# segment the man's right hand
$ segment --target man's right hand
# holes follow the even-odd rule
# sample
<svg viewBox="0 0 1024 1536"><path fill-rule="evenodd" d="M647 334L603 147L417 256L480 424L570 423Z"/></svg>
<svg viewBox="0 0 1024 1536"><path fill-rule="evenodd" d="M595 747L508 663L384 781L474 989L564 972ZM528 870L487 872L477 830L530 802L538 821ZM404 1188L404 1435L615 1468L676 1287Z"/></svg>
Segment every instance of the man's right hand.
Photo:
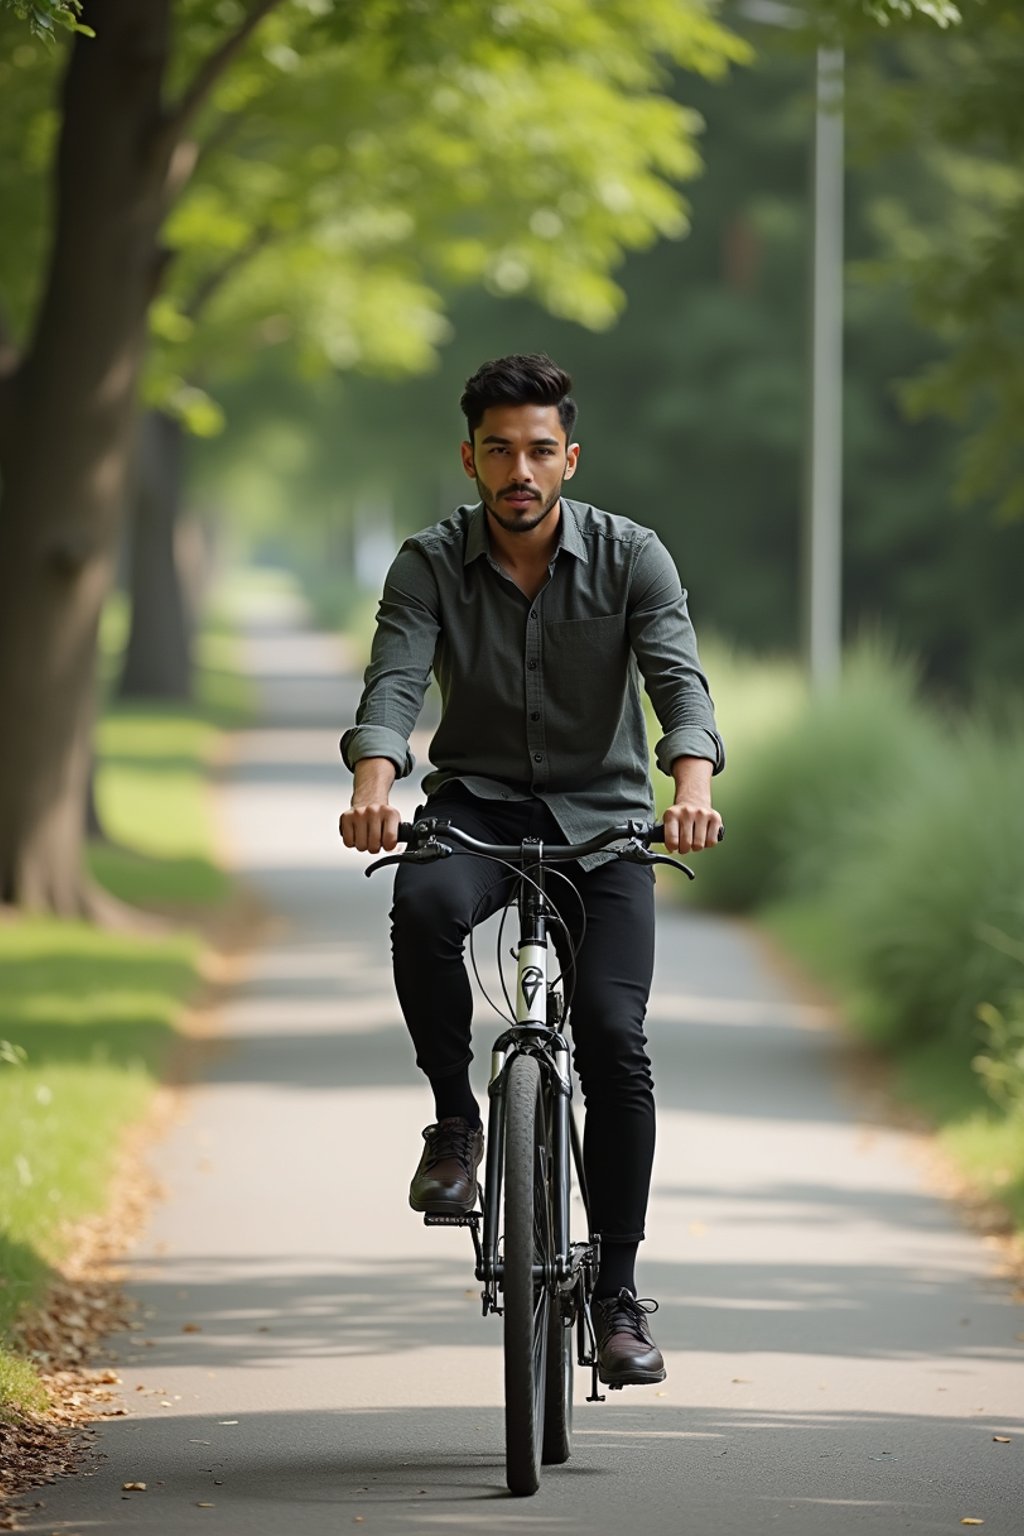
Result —
<svg viewBox="0 0 1024 1536"><path fill-rule="evenodd" d="M340 833L346 847L369 853L390 852L396 848L401 817L398 809L388 803L388 794L396 776L394 764L387 759L369 758L356 763L351 808L342 813L339 823Z"/></svg>

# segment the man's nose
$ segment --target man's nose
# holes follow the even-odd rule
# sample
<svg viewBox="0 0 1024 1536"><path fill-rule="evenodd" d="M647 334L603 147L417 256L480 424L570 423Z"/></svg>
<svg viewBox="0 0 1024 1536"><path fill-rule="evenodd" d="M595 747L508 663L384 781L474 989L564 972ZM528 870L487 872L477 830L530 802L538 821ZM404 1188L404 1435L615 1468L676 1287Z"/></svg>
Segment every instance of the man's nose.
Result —
<svg viewBox="0 0 1024 1536"><path fill-rule="evenodd" d="M532 466L528 457L525 453L514 457L511 467L511 478L516 483L527 483L532 481Z"/></svg>

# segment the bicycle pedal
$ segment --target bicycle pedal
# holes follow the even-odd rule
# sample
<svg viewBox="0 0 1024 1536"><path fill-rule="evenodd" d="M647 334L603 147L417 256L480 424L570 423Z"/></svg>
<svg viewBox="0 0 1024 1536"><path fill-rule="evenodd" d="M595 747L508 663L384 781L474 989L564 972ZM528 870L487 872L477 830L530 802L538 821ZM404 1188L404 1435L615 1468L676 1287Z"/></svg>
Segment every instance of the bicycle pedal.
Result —
<svg viewBox="0 0 1024 1536"><path fill-rule="evenodd" d="M481 1218L479 1211L462 1214L424 1214L424 1226L438 1226L475 1227Z"/></svg>

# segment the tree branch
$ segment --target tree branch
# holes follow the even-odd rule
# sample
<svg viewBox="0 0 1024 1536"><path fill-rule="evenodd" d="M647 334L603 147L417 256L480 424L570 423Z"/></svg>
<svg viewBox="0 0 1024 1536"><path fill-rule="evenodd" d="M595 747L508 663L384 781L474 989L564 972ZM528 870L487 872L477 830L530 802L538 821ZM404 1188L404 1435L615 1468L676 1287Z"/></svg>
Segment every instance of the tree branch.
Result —
<svg viewBox="0 0 1024 1536"><path fill-rule="evenodd" d="M182 313L194 323L223 284L270 242L273 232L271 225L263 225L255 229L247 241L204 277L197 285L190 300L183 306Z"/></svg>
<svg viewBox="0 0 1024 1536"><path fill-rule="evenodd" d="M233 33L228 34L198 68L195 75L178 100L165 114L164 129L169 144L179 140L208 98L214 86L242 49L262 19L278 4L281 0L254 0L253 5L244 19Z"/></svg>
<svg viewBox="0 0 1024 1536"><path fill-rule="evenodd" d="M247 115L243 110L224 114L216 125L199 144L196 162L196 169L202 167L210 156L231 142L245 123Z"/></svg>
<svg viewBox="0 0 1024 1536"><path fill-rule="evenodd" d="M19 354L15 341L14 335L9 323L5 307L0 302L0 375L4 375L13 371L17 364L19 358Z"/></svg>

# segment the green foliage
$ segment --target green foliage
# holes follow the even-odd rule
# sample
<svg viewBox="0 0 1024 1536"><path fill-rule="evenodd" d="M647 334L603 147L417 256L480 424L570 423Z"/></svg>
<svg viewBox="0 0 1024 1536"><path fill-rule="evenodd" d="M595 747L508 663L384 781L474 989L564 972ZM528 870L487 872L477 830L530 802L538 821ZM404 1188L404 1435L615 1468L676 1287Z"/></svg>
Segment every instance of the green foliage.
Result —
<svg viewBox="0 0 1024 1536"><path fill-rule="evenodd" d="M934 413L962 428L957 490L964 501L992 505L1004 520L1024 517L1024 451L1020 429L1024 390L1024 116L1020 108L1020 84L1024 67L1024 15L1016 0L979 0L963 7L963 19L954 36L941 39L922 31L880 56L867 59L853 75L850 119L855 150L866 159L899 156L918 173L900 200L884 199L875 210L880 264L875 274L883 281L903 285L922 324L932 329L942 344L937 356L904 382L903 401L915 417Z"/></svg>
<svg viewBox="0 0 1024 1536"><path fill-rule="evenodd" d="M11 12L20 21L26 23L30 34L49 44L55 40L58 29L91 37L95 35L92 29L81 22L83 0L0 0L0 8Z"/></svg>
<svg viewBox="0 0 1024 1536"><path fill-rule="evenodd" d="M757 651L795 649L799 638L798 580L806 385L807 175L811 131L809 63L770 49L764 38L757 67L737 72L726 86L684 78L677 88L707 123L701 143L707 172L688 189L693 227L687 238L629 258L616 273L628 305L612 330L596 333L556 319L526 298L494 299L473 289L453 295L446 309L453 333L429 376L396 384L351 375L309 383L284 374L284 359L272 351L219 391L234 428L226 439L201 449L197 494L230 508L247 535L337 586L352 576L352 527L362 500L390 501L399 533L424 525L473 493L456 460L461 384L483 358L514 350L547 349L574 372L583 451L574 494L653 525L677 558L701 636L711 629ZM929 684L970 699L984 681L1017 679L1024 659L1024 615L1017 574L1024 564L1024 523L997 527L958 506L952 493L958 433L933 418L909 424L897 400L897 382L934 363L940 348L913 318L905 289L874 281L866 260L878 251L877 212L917 196L915 160L894 156L850 168L847 199L848 247L857 265L847 286L844 529L844 601L848 632L879 626L921 659Z"/></svg>
<svg viewBox="0 0 1024 1536"><path fill-rule="evenodd" d="M1024 990L1010 994L1005 1013L988 1002L979 1004L977 1012L984 1033L986 1049L973 1058L972 1066L981 1079L992 1099L1004 1109L1018 1116L1024 1116Z"/></svg>
<svg viewBox="0 0 1024 1536"><path fill-rule="evenodd" d="M640 12L626 0L545 0L482 5L464 0L429 0L412 8L381 0L343 9L311 0L287 0L271 11L217 87L197 126L198 165L171 210L166 233L174 258L152 315L152 349L145 396L205 433L219 426L207 396L213 382L250 361L254 348L283 347L307 371L357 367L393 376L428 366L448 333L443 314L447 287L476 282L499 294L533 292L551 311L588 325L607 326L621 309L622 293L612 275L624 252L685 231L686 209L677 184L696 173L698 119L666 90L674 67L714 76L749 56L748 45L719 24L705 0L653 0ZM35 293L24 269L39 271L45 212L24 181L37 176L53 142L52 78L44 62L20 46L0 66L0 87L13 94L10 158L0 157L0 197L19 203L26 237L0 280L16 328L26 330ZM245 13L239 5L178 0L169 97L178 96Z"/></svg>
<svg viewBox="0 0 1024 1536"><path fill-rule="evenodd" d="M981 1002L1004 1008L1018 985L1019 959L991 942L992 933L1019 933L1024 925L1024 809L1019 790L1024 778L1024 731L1000 731L982 720L945 732L940 748L909 777L897 779L877 816L872 833L852 850L833 894L845 928L855 967L876 1000L872 1010L876 1027L893 1040L947 1035L967 1061L975 1039L976 1009Z"/></svg>
<svg viewBox="0 0 1024 1536"><path fill-rule="evenodd" d="M866 843L873 846L872 828L896 787L912 779L938 748L934 723L915 702L915 670L878 641L864 641L849 653L840 688L834 693L794 698L792 686L779 688L786 674L748 662L744 693L759 696L760 732L734 744L722 719L728 759L715 796L728 828L728 844L701 865L700 900L732 910L748 909L788 896L817 896L828 892L854 851ZM720 687L716 670L710 671L716 694Z"/></svg>
<svg viewBox="0 0 1024 1536"><path fill-rule="evenodd" d="M977 1009L1010 1009L1018 992L1024 912L1024 728L979 715L969 722L947 722L919 699L912 668L875 643L854 650L835 694L809 697L797 710L787 705L776 722L768 694L762 738L731 757L715 795L728 829L728 842L701 866L700 897L717 905L741 909L793 901L815 905L862 997L869 1000L864 1019L886 1040L947 1037L965 1064L975 1039ZM754 692L760 669L752 663L747 688Z"/></svg>

